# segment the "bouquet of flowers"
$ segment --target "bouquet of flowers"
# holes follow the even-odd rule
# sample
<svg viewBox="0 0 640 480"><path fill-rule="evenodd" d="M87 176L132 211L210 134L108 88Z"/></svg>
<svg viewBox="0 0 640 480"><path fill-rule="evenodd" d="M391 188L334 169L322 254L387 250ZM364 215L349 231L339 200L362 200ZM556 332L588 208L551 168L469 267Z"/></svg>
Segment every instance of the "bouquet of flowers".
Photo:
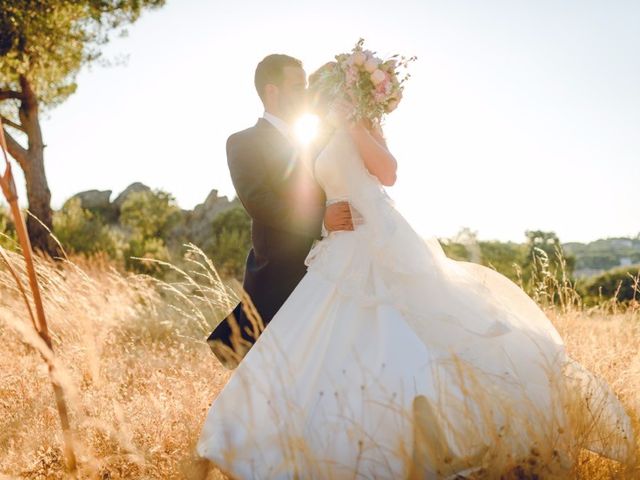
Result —
<svg viewBox="0 0 640 480"><path fill-rule="evenodd" d="M324 89L330 91L334 97L346 96L353 106L350 118L356 121L364 119L379 123L384 115L396 109L402 97L405 82L411 75L405 72L407 65L412 61L416 60L416 56L407 58L396 54L385 60L376 56L376 52L364 49L364 39L360 38L350 53L343 53L335 56L336 62L331 62L330 67L323 70L320 81Z"/></svg>

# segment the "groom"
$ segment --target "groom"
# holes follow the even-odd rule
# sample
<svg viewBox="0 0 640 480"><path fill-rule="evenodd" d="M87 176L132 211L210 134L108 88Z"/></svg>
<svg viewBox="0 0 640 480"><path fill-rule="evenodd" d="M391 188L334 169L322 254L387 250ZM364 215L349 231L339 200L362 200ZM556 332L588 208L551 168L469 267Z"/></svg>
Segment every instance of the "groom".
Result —
<svg viewBox="0 0 640 480"><path fill-rule="evenodd" d="M348 203L344 202L332 204L325 209L325 195L313 176L312 165L321 145L313 145L305 152L299 147L292 132L292 125L304 110L306 97L306 75L301 61L287 55L273 54L264 58L258 65L255 72L255 87L264 107L264 114L254 126L231 135L227 141L227 160L235 190L244 207L252 219L252 247L247 257L243 286L265 327L295 288L306 272L304 261L314 241L320 238L323 226L329 231L353 229ZM234 368L259 336L252 324L256 315L246 314L251 305L243 301L216 327L207 340L214 353L226 368Z"/></svg>

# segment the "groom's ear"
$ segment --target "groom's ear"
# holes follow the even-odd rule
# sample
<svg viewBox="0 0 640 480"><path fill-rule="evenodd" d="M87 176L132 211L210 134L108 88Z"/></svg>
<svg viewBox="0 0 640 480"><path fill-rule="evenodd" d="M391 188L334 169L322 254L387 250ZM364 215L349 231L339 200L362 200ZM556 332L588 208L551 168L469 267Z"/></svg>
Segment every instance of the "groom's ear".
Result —
<svg viewBox="0 0 640 480"><path fill-rule="evenodd" d="M278 93L279 91L278 87L274 84L267 84L264 86L263 93L263 102L267 102L273 100Z"/></svg>

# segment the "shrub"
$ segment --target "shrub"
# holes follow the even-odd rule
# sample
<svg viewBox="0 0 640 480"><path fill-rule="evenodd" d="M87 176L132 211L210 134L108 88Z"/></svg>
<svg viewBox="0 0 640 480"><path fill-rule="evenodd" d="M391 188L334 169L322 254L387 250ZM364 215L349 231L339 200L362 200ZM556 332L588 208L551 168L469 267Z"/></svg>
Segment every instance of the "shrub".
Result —
<svg viewBox="0 0 640 480"><path fill-rule="evenodd" d="M166 239L169 230L179 222L181 218L180 210L176 204L175 199L172 195L161 190L156 189L152 191L145 191L133 192L127 196L121 207L120 216L119 220L121 224L131 229L133 233L141 235L143 238L158 237Z"/></svg>
<svg viewBox="0 0 640 480"><path fill-rule="evenodd" d="M139 233L135 233L130 238L128 244L124 250L124 261L126 269L151 275L158 274L162 272L161 266L155 262L140 260L137 258L143 258L154 259L167 262L170 258L168 250L164 242L161 238L153 237L142 237Z"/></svg>
<svg viewBox="0 0 640 480"><path fill-rule="evenodd" d="M455 260L470 261L470 256L466 246L460 243L455 242L448 239L439 239L440 244L447 257Z"/></svg>
<svg viewBox="0 0 640 480"><path fill-rule="evenodd" d="M578 283L578 289L583 297L586 304L593 305L600 303L604 299L612 299L618 302L624 303L628 303L634 300L640 300L639 282L640 274L640 265L625 267L615 268L603 273L603 274L583 280Z"/></svg>
<svg viewBox="0 0 640 480"><path fill-rule="evenodd" d="M213 245L209 254L217 268L223 276L241 278L243 274L247 254L251 246L251 220L243 207L237 207L230 210L223 212L216 216L212 223Z"/></svg>
<svg viewBox="0 0 640 480"><path fill-rule="evenodd" d="M163 261L168 261L170 256L165 241L169 232L181 219L181 213L172 194L157 189L152 191L143 191L131 193L122 204L120 214L120 223L130 230L129 242L124 252L126 268L142 273L155 274L160 273L160 266L156 263L135 259L130 257L151 258Z"/></svg>
<svg viewBox="0 0 640 480"><path fill-rule="evenodd" d="M115 233L104 224L99 216L81 207L81 202L79 198L71 198L64 204L62 208L53 214L53 232L67 252L82 253L88 255L103 251L113 258L118 257L118 243Z"/></svg>

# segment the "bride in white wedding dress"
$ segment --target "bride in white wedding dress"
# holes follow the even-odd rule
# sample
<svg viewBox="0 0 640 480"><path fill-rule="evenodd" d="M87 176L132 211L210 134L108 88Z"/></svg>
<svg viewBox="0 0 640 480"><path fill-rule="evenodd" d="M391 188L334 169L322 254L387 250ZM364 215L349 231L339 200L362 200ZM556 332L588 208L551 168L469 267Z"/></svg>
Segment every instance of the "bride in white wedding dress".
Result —
<svg viewBox="0 0 640 480"><path fill-rule="evenodd" d="M315 245L307 258L308 272L249 351L212 404L201 432L196 451L236 478L385 478L443 478L475 474L492 478L522 464L546 478L567 475L577 448L585 448L624 462L634 451L634 438L628 415L608 386L567 356L561 337L540 308L513 282L490 268L447 258L436 238L422 239L398 212L379 181L367 168L347 127L338 127L314 163L314 172L329 202L347 200L353 209L355 230L332 232ZM426 205L425 214L439 206Z"/></svg>

